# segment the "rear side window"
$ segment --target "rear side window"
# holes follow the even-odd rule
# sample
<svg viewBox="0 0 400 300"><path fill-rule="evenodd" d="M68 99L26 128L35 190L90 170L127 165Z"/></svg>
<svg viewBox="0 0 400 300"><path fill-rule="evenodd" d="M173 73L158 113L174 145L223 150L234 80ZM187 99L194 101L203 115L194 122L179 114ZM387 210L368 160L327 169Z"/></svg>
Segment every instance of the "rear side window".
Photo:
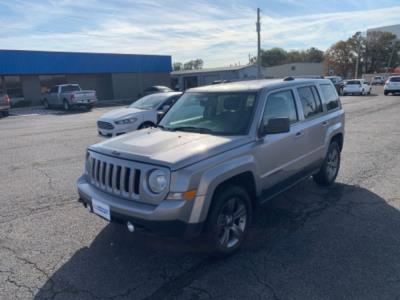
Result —
<svg viewBox="0 0 400 300"><path fill-rule="evenodd" d="M390 82L400 82L400 77L392 77L390 80Z"/></svg>
<svg viewBox="0 0 400 300"><path fill-rule="evenodd" d="M302 105L305 119L306 118L308 118L318 114L322 112L323 110L321 101L315 87L301 87L303 88L298 88L298 91Z"/></svg>
<svg viewBox="0 0 400 300"><path fill-rule="evenodd" d="M326 104L327 111L335 109L339 107L339 98L336 91L331 85L327 84L321 84L320 86L322 94L322 99L325 106Z"/></svg>
<svg viewBox="0 0 400 300"><path fill-rule="evenodd" d="M298 116L296 108L294 96L291 90L286 90L288 91L283 91L274 93L268 96L267 102L265 108L263 115L263 124L267 125L270 119L279 118L289 118L291 124L298 121Z"/></svg>

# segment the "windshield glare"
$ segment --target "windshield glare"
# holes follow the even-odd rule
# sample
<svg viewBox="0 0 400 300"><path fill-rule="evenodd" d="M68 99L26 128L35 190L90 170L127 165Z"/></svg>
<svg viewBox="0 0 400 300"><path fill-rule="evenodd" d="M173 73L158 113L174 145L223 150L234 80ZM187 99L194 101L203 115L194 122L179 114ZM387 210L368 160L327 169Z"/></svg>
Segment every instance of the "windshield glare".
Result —
<svg viewBox="0 0 400 300"><path fill-rule="evenodd" d="M151 110L155 109L164 101L169 97L164 94L153 94L141 98L129 106L131 108L135 108L145 110Z"/></svg>
<svg viewBox="0 0 400 300"><path fill-rule="evenodd" d="M254 108L256 104L256 92L232 92L228 93L185 93L165 116L160 123L164 128L172 130L181 130L226 135L242 135L247 133L250 126L250 122L252 118Z"/></svg>

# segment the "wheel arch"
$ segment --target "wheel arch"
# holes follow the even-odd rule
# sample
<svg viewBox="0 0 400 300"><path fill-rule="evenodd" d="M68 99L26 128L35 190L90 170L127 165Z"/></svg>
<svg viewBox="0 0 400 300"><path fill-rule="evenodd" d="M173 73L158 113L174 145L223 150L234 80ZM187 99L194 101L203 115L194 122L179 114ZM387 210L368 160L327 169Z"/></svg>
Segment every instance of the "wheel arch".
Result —
<svg viewBox="0 0 400 300"><path fill-rule="evenodd" d="M256 165L253 157L249 155L249 156L237 158L233 160L217 166L209 170L203 174L199 187L198 193L201 195L199 201L194 205L190 220L191 223L202 222L206 221L209 213L209 210L217 192L221 189L230 184L241 185L249 194L253 207L257 206L256 199L260 189L256 179Z"/></svg>
<svg viewBox="0 0 400 300"><path fill-rule="evenodd" d="M330 143L335 142L337 142L339 146L340 151L342 151L343 147L344 139L343 133L335 133L337 134L333 135L330 141Z"/></svg>

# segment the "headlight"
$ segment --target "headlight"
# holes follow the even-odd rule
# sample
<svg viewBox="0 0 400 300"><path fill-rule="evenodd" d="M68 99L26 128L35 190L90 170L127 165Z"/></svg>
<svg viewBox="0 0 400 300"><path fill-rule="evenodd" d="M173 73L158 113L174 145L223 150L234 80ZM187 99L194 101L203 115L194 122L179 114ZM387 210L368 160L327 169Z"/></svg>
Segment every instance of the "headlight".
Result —
<svg viewBox="0 0 400 300"><path fill-rule="evenodd" d="M115 121L116 124L120 125L125 124L129 124L133 123L137 121L137 118L132 117L128 117L130 118L127 118Z"/></svg>
<svg viewBox="0 0 400 300"><path fill-rule="evenodd" d="M158 194L164 191L167 187L168 182L166 173L164 171L156 169L158 170L152 170L148 178L148 185L151 191L154 193Z"/></svg>

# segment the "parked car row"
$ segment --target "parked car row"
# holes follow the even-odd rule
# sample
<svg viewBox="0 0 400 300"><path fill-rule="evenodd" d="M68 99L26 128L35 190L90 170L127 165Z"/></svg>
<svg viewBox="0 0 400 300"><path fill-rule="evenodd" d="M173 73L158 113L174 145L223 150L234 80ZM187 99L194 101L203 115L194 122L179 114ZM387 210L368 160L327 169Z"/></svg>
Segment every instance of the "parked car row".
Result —
<svg viewBox="0 0 400 300"><path fill-rule="evenodd" d="M326 186L334 183L340 167L340 157L344 139L344 114L339 97L332 82L326 79L298 79L290 77L281 80L263 80L226 83L190 89L183 94L169 92L144 97L127 108L109 113L99 118L115 126L121 120L121 127L131 125L135 128L147 118L155 122L156 111L167 111L159 123L154 126L109 139L88 147L83 175L77 181L79 200L91 212L109 221L124 224L130 232L141 230L163 235L193 237L204 236L207 247L214 255L223 256L231 254L239 248L245 239L255 209L275 196L312 175L317 184ZM114 136L119 131L106 131Z"/></svg>
<svg viewBox="0 0 400 300"><path fill-rule="evenodd" d="M8 116L9 115L10 105L10 101L11 103L9 96L6 94L0 94L0 114L4 116Z"/></svg>
<svg viewBox="0 0 400 300"><path fill-rule="evenodd" d="M389 93L393 94L400 93L400 76L392 76L390 77L389 77L385 84L384 89L384 94L385 96L391 94Z"/></svg>

